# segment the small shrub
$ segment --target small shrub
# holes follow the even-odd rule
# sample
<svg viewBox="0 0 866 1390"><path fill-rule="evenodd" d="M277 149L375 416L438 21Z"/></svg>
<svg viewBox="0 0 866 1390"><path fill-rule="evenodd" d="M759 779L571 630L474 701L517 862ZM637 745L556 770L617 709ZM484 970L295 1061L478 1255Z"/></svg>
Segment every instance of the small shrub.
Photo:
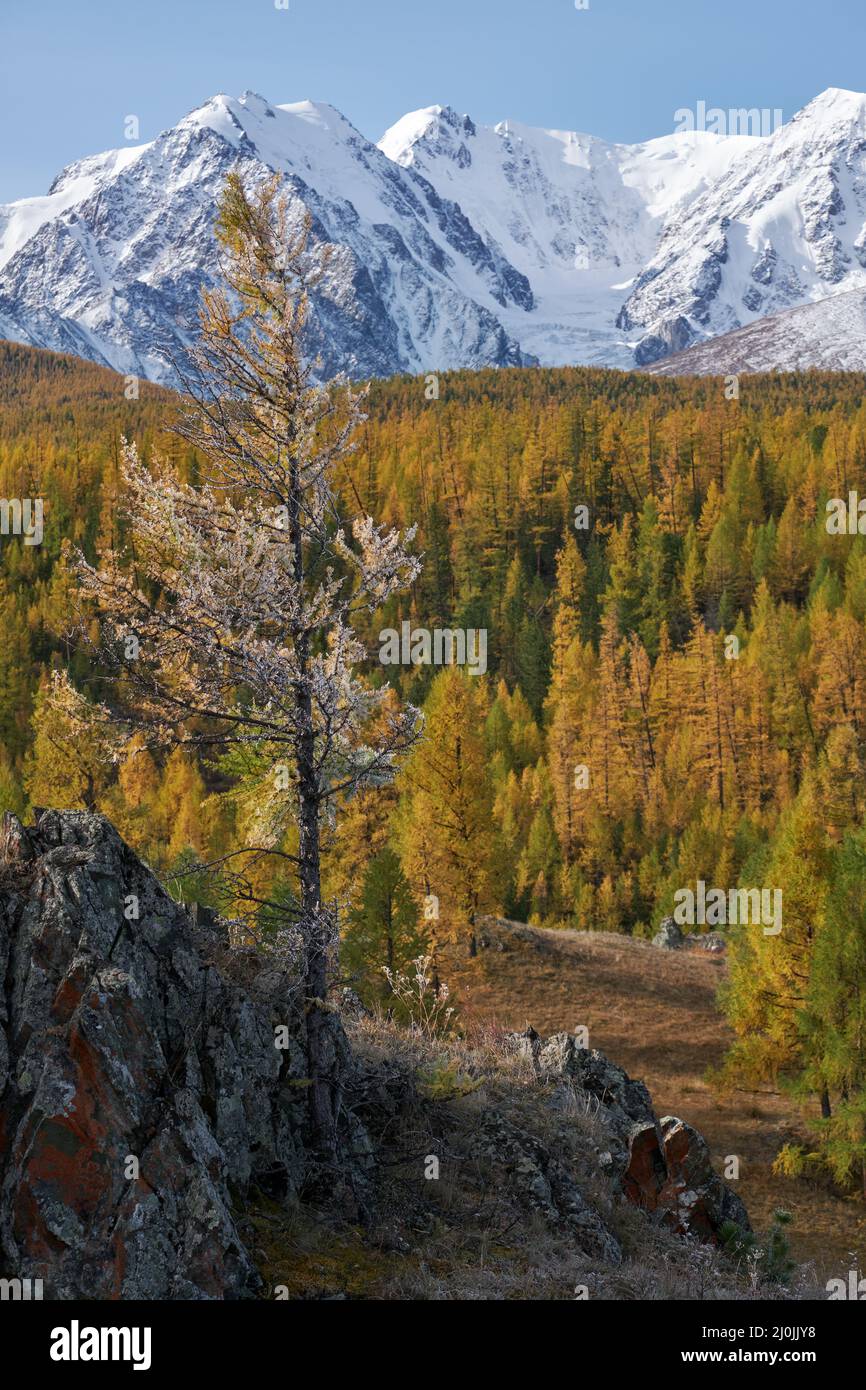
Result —
<svg viewBox="0 0 866 1390"><path fill-rule="evenodd" d="M724 1252L738 1262L743 1262L753 1267L761 1282L786 1286L797 1267L791 1255L787 1234L785 1229L791 1222L791 1213L782 1209L776 1209L773 1214L773 1220L764 1245L759 1245L754 1234L730 1220L723 1224L719 1232L720 1241Z"/></svg>
<svg viewBox="0 0 866 1390"><path fill-rule="evenodd" d="M457 1061L443 1061L434 1064L418 1072L418 1090L426 1100L442 1102L462 1098L478 1090L483 1083L483 1078L474 1078L461 1070Z"/></svg>
<svg viewBox="0 0 866 1390"><path fill-rule="evenodd" d="M393 996L411 1029L429 1038L447 1032L451 1025L456 1010L449 1004L449 990L447 984L433 982L433 956L425 955L410 962L411 973L382 968Z"/></svg>

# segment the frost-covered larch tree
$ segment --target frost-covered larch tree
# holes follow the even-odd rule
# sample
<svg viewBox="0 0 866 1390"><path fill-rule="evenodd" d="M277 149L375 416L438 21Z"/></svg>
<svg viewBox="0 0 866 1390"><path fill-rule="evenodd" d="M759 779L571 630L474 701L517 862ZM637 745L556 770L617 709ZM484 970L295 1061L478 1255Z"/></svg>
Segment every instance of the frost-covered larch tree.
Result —
<svg viewBox="0 0 866 1390"><path fill-rule="evenodd" d="M163 461L149 471L129 443L123 453L128 550L95 569L78 558L81 581L100 615L100 660L114 672L133 726L155 742L227 749L237 745L287 771L288 790L272 796L260 843L239 846L237 855L275 854L290 862L294 901L283 908L299 931L305 987L310 1116L317 1147L331 1161L338 1155L339 1091L333 1074L333 1017L327 1005L329 953L336 936L335 912L321 898L320 838L325 818L340 794L390 779L398 757L415 739L419 716L412 707L402 710L354 672L367 655L352 623L413 581L421 566L406 550L415 529L402 536L361 514L347 524L338 515L334 471L350 452L365 398L347 385L319 386L301 347L310 287L322 272L322 255L309 247L309 219L296 217L276 178L249 192L235 173L227 179L217 222L222 287L203 294L201 333L186 382L189 399L177 431L206 462L194 485L181 481ZM297 857L279 847L292 819L297 829Z"/></svg>

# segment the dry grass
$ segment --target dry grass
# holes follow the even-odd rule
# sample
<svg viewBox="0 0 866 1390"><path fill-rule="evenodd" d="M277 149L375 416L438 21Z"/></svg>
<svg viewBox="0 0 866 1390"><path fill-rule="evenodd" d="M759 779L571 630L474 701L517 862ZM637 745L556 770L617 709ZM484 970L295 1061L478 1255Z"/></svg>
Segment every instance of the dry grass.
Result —
<svg viewBox="0 0 866 1390"><path fill-rule="evenodd" d="M378 1158L377 1221L365 1231L302 1207L289 1212L263 1199L248 1214L248 1228L264 1280L263 1297L272 1298L278 1285L293 1299L460 1300L569 1300L582 1296L605 1300L663 1300L796 1298L809 1292L807 1284L787 1290L762 1285L719 1251L680 1240L612 1191L597 1156L609 1144L604 1112L579 1093L541 1086L528 1062L515 1055L501 1029L479 1022L458 1038L431 1038L367 1017L351 1023L352 1047L369 1075L388 1074L401 1103L373 1102L362 1117L373 1133ZM492 1110L535 1137L575 1175L583 1193L619 1240L625 1257L618 1268L582 1253L570 1231L550 1224L522 1204L494 1159L479 1156L473 1142L483 1114ZM439 1179L424 1176L430 1155L439 1159Z"/></svg>
<svg viewBox="0 0 866 1390"><path fill-rule="evenodd" d="M866 1210L861 1202L834 1193L828 1185L805 1179L779 1179L770 1172L773 1160L784 1142L803 1136L802 1118L787 1096L747 1091L721 1097L707 1084L706 1072L719 1064L732 1036L714 1001L726 968L724 958L697 950L663 951L646 942L612 934L541 930L513 924L490 923L486 932L490 945L473 961L454 956L444 974L461 1001L461 1017L469 1023L494 1023L506 1029L523 1029L530 1022L542 1035L586 1025L590 1043L649 1086L658 1115L677 1114L705 1135L720 1172L726 1155L740 1156L739 1190L758 1230L767 1229L774 1209L783 1206L794 1214L789 1236L795 1259L813 1264L821 1283L852 1268L866 1268Z"/></svg>

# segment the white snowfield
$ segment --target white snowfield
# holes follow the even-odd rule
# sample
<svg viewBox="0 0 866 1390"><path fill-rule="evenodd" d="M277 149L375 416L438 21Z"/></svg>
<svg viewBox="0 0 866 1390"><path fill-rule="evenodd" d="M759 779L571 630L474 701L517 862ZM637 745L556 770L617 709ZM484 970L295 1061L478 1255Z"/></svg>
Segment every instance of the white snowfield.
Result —
<svg viewBox="0 0 866 1390"><path fill-rule="evenodd" d="M829 353L852 370L866 368L866 341L851 305L866 285L866 95L831 88L768 137L679 131L638 145L617 145L578 133L535 129L508 121L486 128L444 106L405 115L375 146L330 105L308 102L275 107L251 91L236 99L220 94L150 142L86 158L61 172L46 196L0 206L0 336L101 361L121 371L172 384L196 329L199 291L217 274L213 236L214 209L227 172L237 168L250 183L273 170L283 175L297 213L312 213L314 243L333 248L326 275L313 297L309 347L321 356L320 374L361 377L495 365L584 363L619 367L650 366L688 348L681 370L703 371L708 341L732 333L766 369L826 365ZM772 331L757 349L761 320L776 321L780 311L821 304L820 311L788 319L798 326Z"/></svg>

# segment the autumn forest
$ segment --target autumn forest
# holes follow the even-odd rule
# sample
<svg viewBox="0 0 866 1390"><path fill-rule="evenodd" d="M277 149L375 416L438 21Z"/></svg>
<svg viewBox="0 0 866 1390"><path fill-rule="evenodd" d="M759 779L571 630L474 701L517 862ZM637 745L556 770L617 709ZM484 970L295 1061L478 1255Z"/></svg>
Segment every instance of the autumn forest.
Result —
<svg viewBox="0 0 866 1390"><path fill-rule="evenodd" d="M401 761L395 782L345 795L323 830L323 884L340 922L342 976L370 1003L389 1004L390 978L421 954L471 953L485 913L546 926L650 936L696 884L782 890L784 931L776 937L751 924L732 927L724 1007L738 1039L718 1078L720 1085L775 1079L818 1102L817 1151L840 1183L866 1184L866 833L866 536L857 533L858 495L866 495L866 411L861 377L817 374L712 379L680 381L591 369L535 369L405 378L373 383L353 450L334 479L345 511L416 532L412 546L423 562L412 584L355 624L368 654L360 670L371 688L393 687L385 701L423 710L424 734ZM0 495L45 499L44 542L3 535L0 576L0 789L5 808L86 807L104 811L179 897L228 910L251 936L271 929L264 898L290 899L296 888L272 857L249 869L260 891L239 902L237 880L219 880L202 869L265 832L284 788L271 760L252 749L109 747L84 713L104 696L105 674L78 638L98 626L69 557L76 547L93 563L118 550L136 565L118 510L122 437L194 483L200 463L194 446L170 432L178 403L169 393L69 358L0 343ZM382 632L415 629L486 633L486 670L436 663L383 665ZM817 1158L791 1148L781 1160L793 1172ZM855 525L827 526L836 498Z"/></svg>

